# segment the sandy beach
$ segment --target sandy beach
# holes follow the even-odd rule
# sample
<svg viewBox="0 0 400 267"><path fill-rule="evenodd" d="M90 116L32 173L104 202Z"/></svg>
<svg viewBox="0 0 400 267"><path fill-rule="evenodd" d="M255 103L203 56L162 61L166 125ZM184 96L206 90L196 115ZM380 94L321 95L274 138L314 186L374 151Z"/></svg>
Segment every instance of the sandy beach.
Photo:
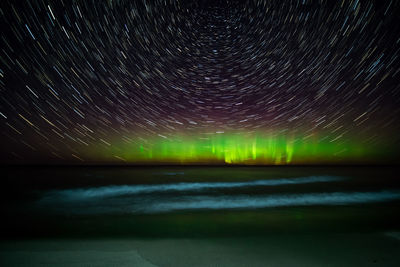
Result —
<svg viewBox="0 0 400 267"><path fill-rule="evenodd" d="M104 239L83 240L78 239L48 240L33 240L2 242L0 246L1 266L145 266L305 266L398 266L400 259L400 241L398 232L389 232L387 233L357 233L285 234L257 237L201 239Z"/></svg>

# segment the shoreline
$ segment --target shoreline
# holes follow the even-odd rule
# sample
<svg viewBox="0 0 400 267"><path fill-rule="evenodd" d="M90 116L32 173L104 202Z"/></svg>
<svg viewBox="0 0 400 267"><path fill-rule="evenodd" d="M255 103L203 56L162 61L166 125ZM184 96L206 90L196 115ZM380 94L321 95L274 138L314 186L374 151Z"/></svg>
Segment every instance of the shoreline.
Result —
<svg viewBox="0 0 400 267"><path fill-rule="evenodd" d="M41 239L0 242L0 257L2 266L49 266L53 264L60 266L202 266L336 266L398 266L400 259L398 252L400 248L400 232L373 232L371 233L354 233L274 234L262 237L191 238L154 238L138 239L134 238L124 239Z"/></svg>

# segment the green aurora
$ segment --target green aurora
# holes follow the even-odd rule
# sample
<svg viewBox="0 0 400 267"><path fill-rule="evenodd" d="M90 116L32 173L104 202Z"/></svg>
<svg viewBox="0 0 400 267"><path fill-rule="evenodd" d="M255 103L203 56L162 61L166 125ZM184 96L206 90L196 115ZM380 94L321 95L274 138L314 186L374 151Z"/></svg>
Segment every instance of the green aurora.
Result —
<svg viewBox="0 0 400 267"><path fill-rule="evenodd" d="M161 136L152 140L138 139L121 141L113 143L101 144L101 148L91 152L88 157L103 162L124 162L134 164L238 164L253 165L320 164L384 163L393 154L381 146L368 144L347 139L338 141L326 138L307 137L305 138L267 135L224 134L211 134L194 137L179 137L169 138Z"/></svg>

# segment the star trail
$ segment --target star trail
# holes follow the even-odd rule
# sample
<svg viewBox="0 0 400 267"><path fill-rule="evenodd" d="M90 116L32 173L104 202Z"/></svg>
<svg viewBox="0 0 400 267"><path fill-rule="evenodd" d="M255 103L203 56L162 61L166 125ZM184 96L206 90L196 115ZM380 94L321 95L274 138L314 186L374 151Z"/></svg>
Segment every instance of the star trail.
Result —
<svg viewBox="0 0 400 267"><path fill-rule="evenodd" d="M165 0L141 1L61 1L24 0L20 1L1 1L0 95L1 157L3 162L46 163L157 163L298 164L339 163L381 163L398 161L400 104L400 4L396 1L345 1L169 1Z"/></svg>

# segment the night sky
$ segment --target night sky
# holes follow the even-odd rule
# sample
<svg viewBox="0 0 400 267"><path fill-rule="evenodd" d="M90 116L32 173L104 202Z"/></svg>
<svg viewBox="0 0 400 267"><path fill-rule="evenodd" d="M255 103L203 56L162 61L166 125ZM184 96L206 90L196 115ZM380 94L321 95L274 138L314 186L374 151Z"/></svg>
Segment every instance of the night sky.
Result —
<svg viewBox="0 0 400 267"><path fill-rule="evenodd" d="M400 104L400 2L396 1L304 1L122 1L3 0L0 5L1 44L0 59L0 155L3 163L223 163L258 164L383 163L398 161Z"/></svg>

